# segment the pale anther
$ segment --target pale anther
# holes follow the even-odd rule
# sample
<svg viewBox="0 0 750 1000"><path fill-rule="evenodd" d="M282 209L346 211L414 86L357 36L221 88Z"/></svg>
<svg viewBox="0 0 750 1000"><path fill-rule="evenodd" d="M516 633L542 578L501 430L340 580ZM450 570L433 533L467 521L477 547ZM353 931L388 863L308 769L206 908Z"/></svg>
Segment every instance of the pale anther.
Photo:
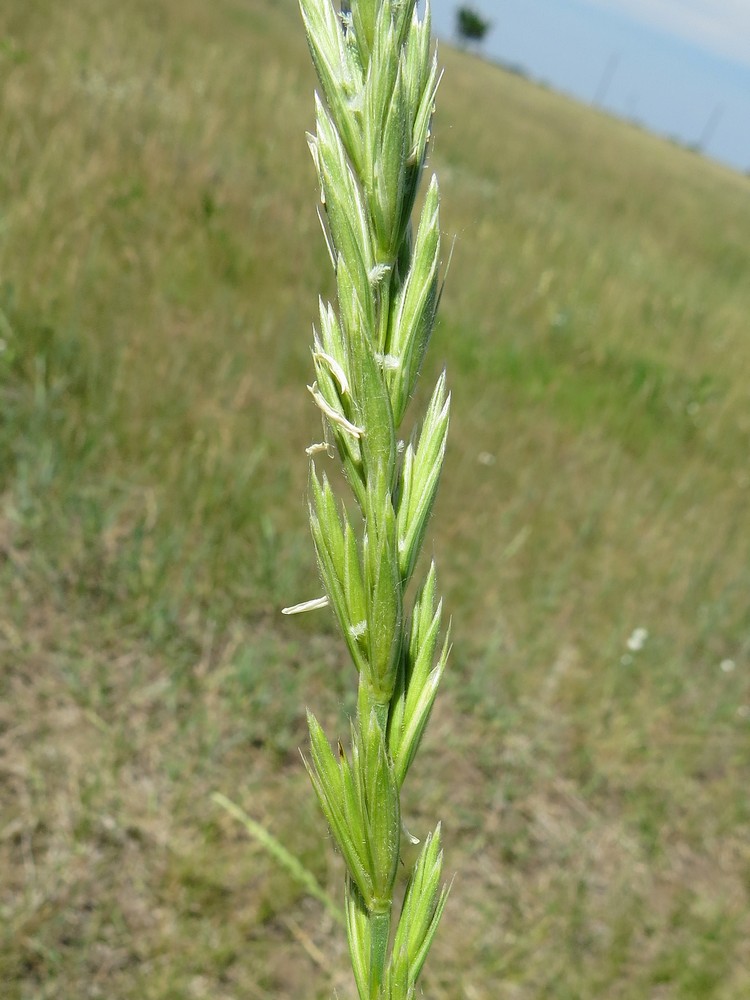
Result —
<svg viewBox="0 0 750 1000"><path fill-rule="evenodd" d="M401 828L403 833L409 842L413 845L417 846L420 842L420 839L411 834L407 828L402 817L401 822Z"/></svg>
<svg viewBox="0 0 750 1000"><path fill-rule="evenodd" d="M349 394L349 384L345 372L339 363L330 355L323 351L315 351L313 356L316 360L320 360L325 362L338 383L341 394Z"/></svg>
<svg viewBox="0 0 750 1000"><path fill-rule="evenodd" d="M327 595L319 598L313 599L288 607L282 609L282 614L287 615L292 615L301 613L326 607L330 604Z"/></svg>
<svg viewBox="0 0 750 1000"><path fill-rule="evenodd" d="M348 421L344 416L329 405L317 388L317 382L311 386L307 386L316 404L327 417L333 422L339 425L356 439L359 439L364 434L364 430Z"/></svg>

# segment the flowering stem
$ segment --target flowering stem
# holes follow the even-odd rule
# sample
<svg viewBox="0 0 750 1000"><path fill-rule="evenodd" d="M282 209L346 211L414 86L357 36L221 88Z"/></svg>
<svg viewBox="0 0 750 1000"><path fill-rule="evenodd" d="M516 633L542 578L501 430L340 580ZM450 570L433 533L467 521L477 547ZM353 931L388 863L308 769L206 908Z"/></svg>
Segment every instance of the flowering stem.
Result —
<svg viewBox="0 0 750 1000"><path fill-rule="evenodd" d="M312 758L305 762L316 793L347 867L346 906L349 948L360 1000L410 1000L445 904L439 826L426 840L413 871L391 943L393 896L401 843L400 791L424 732L448 655L448 637L440 645L442 602L436 602L436 569L431 565L409 610L406 598L436 494L447 439L450 399L441 374L419 428L407 444L397 439L431 334L437 306L440 241L438 184L432 177L414 233L410 219L426 159L438 76L435 54L431 50L429 5L420 19L415 0L342 0L340 14L329 0L300 0L301 10L322 93L316 96L316 135L307 137L320 183L324 232L336 275L336 306L321 300L319 325L314 333L312 397L324 420L326 445L311 445L308 455L322 453L333 440L360 514L354 519L310 461L310 524L326 597L285 609L289 613L330 605L359 676L357 707L348 754L340 741L335 754L313 714L308 715Z"/></svg>

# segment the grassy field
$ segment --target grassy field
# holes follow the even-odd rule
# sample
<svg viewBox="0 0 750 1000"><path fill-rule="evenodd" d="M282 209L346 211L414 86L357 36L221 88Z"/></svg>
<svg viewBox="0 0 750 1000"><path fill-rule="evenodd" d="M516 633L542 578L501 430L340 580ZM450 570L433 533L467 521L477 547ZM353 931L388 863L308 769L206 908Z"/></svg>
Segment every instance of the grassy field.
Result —
<svg viewBox="0 0 750 1000"><path fill-rule="evenodd" d="M306 445L316 436L309 345L318 292L333 285L315 213L316 187L303 133L313 122L311 67L293 0L69 0L8 0L0 10L0 973L2 1000L235 1000L352 997L342 931L210 798L218 789L266 825L337 895L342 877L298 756L307 703L332 733L352 707L354 680L327 613L283 621L278 608L319 592L305 516ZM423 985L431 1000L743 999L750 995L750 403L750 180L445 47L433 162L442 182L445 233L457 239L426 380L446 364L454 397L452 437L431 539L454 628L453 662L405 803L409 828L422 835L442 816L453 891ZM635 629L649 632L640 650L627 648Z"/></svg>

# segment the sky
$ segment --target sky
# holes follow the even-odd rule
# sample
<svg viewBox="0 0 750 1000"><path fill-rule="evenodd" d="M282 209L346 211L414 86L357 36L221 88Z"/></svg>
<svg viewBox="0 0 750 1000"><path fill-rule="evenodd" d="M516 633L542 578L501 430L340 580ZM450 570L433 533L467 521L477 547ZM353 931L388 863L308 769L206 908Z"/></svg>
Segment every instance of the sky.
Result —
<svg viewBox="0 0 750 1000"><path fill-rule="evenodd" d="M523 68L533 77L586 102L594 103L619 116L631 119L660 134L700 148L710 156L744 172L750 170L750 0L469 0L468 4L493 23L482 48L485 55ZM456 11L462 0L432 0L434 32L440 37L454 38Z"/></svg>

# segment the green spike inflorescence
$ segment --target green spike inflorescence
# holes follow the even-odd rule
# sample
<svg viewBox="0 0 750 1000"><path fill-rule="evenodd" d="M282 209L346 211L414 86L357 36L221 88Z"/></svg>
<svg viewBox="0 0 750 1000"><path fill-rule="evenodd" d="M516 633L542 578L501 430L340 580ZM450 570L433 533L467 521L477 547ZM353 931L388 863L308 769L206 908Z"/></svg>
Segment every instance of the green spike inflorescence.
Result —
<svg viewBox="0 0 750 1000"><path fill-rule="evenodd" d="M394 925L393 898L401 845L400 791L419 746L448 656L448 637L440 640L442 603L436 600L435 564L431 565L408 610L407 590L418 561L445 454L450 404L444 374L439 377L420 427L405 445L398 436L432 332L439 295L440 228L438 183L434 176L427 187L414 235L411 220L426 159L438 77L436 57L431 44L429 6L421 17L414 0L352 0L337 10L331 0L299 0L321 94L316 96L316 133L308 138L320 185L323 226L336 277L336 304L321 302L313 352L315 380L310 389L341 462L360 513L354 518L336 497L327 477L310 464L310 522L322 581L358 675L358 700L349 749L333 749L312 713L308 716L312 752L306 763L317 797L347 866L346 907L349 948L360 1000L408 1000L416 995L416 984L448 895L441 881L442 853L439 825L426 839L411 876L398 920Z"/></svg>

